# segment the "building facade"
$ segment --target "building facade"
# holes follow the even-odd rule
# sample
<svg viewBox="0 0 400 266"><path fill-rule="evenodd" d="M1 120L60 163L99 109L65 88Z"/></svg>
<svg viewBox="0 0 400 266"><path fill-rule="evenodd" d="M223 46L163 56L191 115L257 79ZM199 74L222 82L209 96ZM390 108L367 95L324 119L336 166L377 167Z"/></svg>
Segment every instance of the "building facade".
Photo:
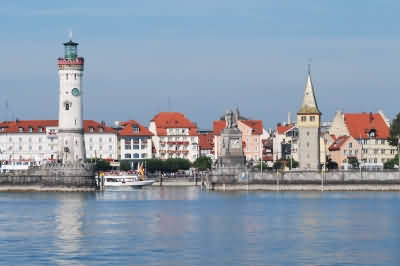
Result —
<svg viewBox="0 0 400 266"><path fill-rule="evenodd" d="M0 123L0 160L28 160L41 162L44 161L54 161L58 160L58 139L59 135L58 130L58 120L26 120L20 121L8 121ZM84 124L85 152L89 158L117 159L117 133L111 128L92 120L85 120Z"/></svg>
<svg viewBox="0 0 400 266"><path fill-rule="evenodd" d="M153 157L152 150L152 139L153 133L147 128L135 120L128 120L130 121L120 122L120 129L118 133L119 137L119 142L120 152L119 157L124 160L129 160L132 164L132 168L136 170L138 163L139 163L147 159L151 159Z"/></svg>
<svg viewBox="0 0 400 266"><path fill-rule="evenodd" d="M242 143L243 151L244 155L248 161L261 161L263 152L263 147L262 140L268 138L269 134L263 130L263 124L261 120L246 120L242 119L237 122L239 128L242 133ZM213 122L214 142L214 147L220 147L219 143L222 141L220 134L226 125L226 120L217 120ZM217 149L215 151L215 160L221 155L221 151Z"/></svg>
<svg viewBox="0 0 400 266"><path fill-rule="evenodd" d="M357 157L360 162L362 167L369 168L382 168L385 161L393 159L397 152L397 147L390 145L387 139L390 135L390 125L388 120L385 116L382 111L375 113L346 113L338 111L335 116L329 131L330 134L335 136L338 138L342 136L350 136L359 143L361 151Z"/></svg>
<svg viewBox="0 0 400 266"><path fill-rule="evenodd" d="M320 141L321 143L320 134L320 119L321 115L316 100L310 72L309 70L302 104L297 114L298 140L298 150L299 168L306 170L316 170L320 168Z"/></svg>
<svg viewBox="0 0 400 266"><path fill-rule="evenodd" d="M179 158L187 159L193 163L200 155L199 152L199 137L197 133L197 126L180 112L159 112L150 122L149 129L153 134L152 138L155 151L155 157L160 159Z"/></svg>

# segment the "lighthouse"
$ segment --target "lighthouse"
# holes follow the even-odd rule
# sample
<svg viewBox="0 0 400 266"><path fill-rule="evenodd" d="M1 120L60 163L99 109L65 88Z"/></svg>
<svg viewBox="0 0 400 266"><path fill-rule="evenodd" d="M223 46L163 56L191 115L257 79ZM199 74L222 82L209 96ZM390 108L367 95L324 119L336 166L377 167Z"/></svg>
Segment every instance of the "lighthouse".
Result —
<svg viewBox="0 0 400 266"><path fill-rule="evenodd" d="M59 90L59 111L58 134L58 158L64 164L83 162L86 156L85 153L83 122L82 82L84 66L84 57L78 57L78 43L72 41L72 37L68 42L64 43L64 57L58 58Z"/></svg>

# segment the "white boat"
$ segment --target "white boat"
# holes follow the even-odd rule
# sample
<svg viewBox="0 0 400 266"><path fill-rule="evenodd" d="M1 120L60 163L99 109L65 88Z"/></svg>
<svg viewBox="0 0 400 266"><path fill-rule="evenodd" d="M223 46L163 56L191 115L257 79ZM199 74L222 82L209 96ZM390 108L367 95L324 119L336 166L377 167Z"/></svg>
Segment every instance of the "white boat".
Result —
<svg viewBox="0 0 400 266"><path fill-rule="evenodd" d="M108 175L106 172L103 177L104 179L104 187L105 189L110 188L140 188L146 186L150 186L156 181L142 178L140 178L140 176L133 174L118 174Z"/></svg>

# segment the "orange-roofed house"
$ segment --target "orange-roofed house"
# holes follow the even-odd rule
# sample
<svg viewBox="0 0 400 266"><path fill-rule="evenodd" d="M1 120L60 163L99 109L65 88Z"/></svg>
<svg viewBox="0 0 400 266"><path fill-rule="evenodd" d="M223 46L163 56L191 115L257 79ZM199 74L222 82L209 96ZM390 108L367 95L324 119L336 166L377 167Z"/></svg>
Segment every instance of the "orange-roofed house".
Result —
<svg viewBox="0 0 400 266"><path fill-rule="evenodd" d="M130 121L120 122L119 125L119 131L118 131L120 143L120 158L122 159L131 161L133 165L133 169L136 169L139 162L143 160L152 158L152 139L153 133L147 128L135 120L128 120Z"/></svg>
<svg viewBox="0 0 400 266"><path fill-rule="evenodd" d="M359 162L361 151L361 146L357 140L355 140L352 136L348 136L344 135L335 139L328 149L329 149L329 156L331 160L335 161L338 165L339 168L347 168L348 166L348 162L349 158L356 158Z"/></svg>
<svg viewBox="0 0 400 266"><path fill-rule="evenodd" d="M279 123L276 127L275 134L273 141L273 158L274 162L281 159L290 159L298 160L297 145L298 133L298 129L294 123L285 124L283 125Z"/></svg>
<svg viewBox="0 0 400 266"><path fill-rule="evenodd" d="M58 120L18 120L10 121L0 122L0 160L30 160L34 161L55 160L59 159L58 148ZM83 123L86 154L87 158L92 158L117 159L117 136L116 131L102 123L91 120L84 120Z"/></svg>
<svg viewBox="0 0 400 266"><path fill-rule="evenodd" d="M214 160L214 135L213 131L205 130L198 130L199 140L199 142L200 156L204 156L209 157Z"/></svg>
<svg viewBox="0 0 400 266"><path fill-rule="evenodd" d="M154 134L152 138L155 149L155 157L160 159L179 158L187 159L193 162L199 157L199 137L197 131L197 125L187 118L181 112L160 112L150 121L149 130Z"/></svg>
<svg viewBox="0 0 400 266"><path fill-rule="evenodd" d="M246 160L258 161L262 159L263 147L262 140L268 138L269 136L263 128L263 124L261 120L249 120L241 119L237 121L238 127L242 133L243 150ZM214 147L218 147L220 147L219 143L221 139L220 135L226 125L226 120L215 120L213 123L213 131L215 135L214 142ZM215 151L215 160L222 153L216 148Z"/></svg>
<svg viewBox="0 0 400 266"><path fill-rule="evenodd" d="M397 152L396 147L390 145L387 139L390 135L390 123L381 110L376 113L344 113L340 111L336 113L336 114L328 133L334 135L338 138L341 136L349 136L358 141L362 150L361 154L358 157L362 167L371 168L382 168L385 161L393 159ZM350 152L347 148L345 152Z"/></svg>

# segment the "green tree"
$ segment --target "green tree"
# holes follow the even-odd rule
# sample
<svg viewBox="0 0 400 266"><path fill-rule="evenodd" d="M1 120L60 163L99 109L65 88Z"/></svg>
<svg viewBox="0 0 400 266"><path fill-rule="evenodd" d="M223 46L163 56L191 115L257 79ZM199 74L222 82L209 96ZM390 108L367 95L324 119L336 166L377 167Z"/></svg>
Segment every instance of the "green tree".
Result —
<svg viewBox="0 0 400 266"><path fill-rule="evenodd" d="M326 165L327 169L338 169L338 163L332 160L333 159L328 159L327 163Z"/></svg>
<svg viewBox="0 0 400 266"><path fill-rule="evenodd" d="M352 167L353 168L358 168L359 166L359 162L357 158L355 157L348 157L348 162Z"/></svg>
<svg viewBox="0 0 400 266"><path fill-rule="evenodd" d="M211 169L212 162L211 158L210 158L206 156L201 156L193 163L193 167L198 169L200 170L204 170Z"/></svg>
<svg viewBox="0 0 400 266"><path fill-rule="evenodd" d="M266 164L267 163L261 162L263 163L259 163L254 167L257 169L261 170L261 165L263 169L264 170L269 170L273 169Z"/></svg>
<svg viewBox="0 0 400 266"><path fill-rule="evenodd" d="M279 161L275 161L273 165L273 169L283 169L284 165L284 162L281 160L277 160Z"/></svg>
<svg viewBox="0 0 400 266"><path fill-rule="evenodd" d="M126 160L122 160L121 162L120 160L120 170L122 171L126 171L131 170L131 166L130 162Z"/></svg>
<svg viewBox="0 0 400 266"><path fill-rule="evenodd" d="M164 161L163 161L159 159L150 159L146 161L146 163L147 171L152 173L158 171L165 171Z"/></svg>
<svg viewBox="0 0 400 266"><path fill-rule="evenodd" d="M384 169L394 169L395 165L398 165L399 163L398 159L398 155L396 155L393 159L389 160L384 163Z"/></svg>
<svg viewBox="0 0 400 266"><path fill-rule="evenodd" d="M188 170L191 166L191 164L189 160L180 158L170 158L165 161L164 162L164 170L168 172L176 172L179 170Z"/></svg>
<svg viewBox="0 0 400 266"><path fill-rule="evenodd" d="M398 140L400 136L400 114L399 112L396 116L396 117L392 122L391 126L390 127L390 137L388 138L389 144L393 146L397 146L398 144Z"/></svg>
<svg viewBox="0 0 400 266"><path fill-rule="evenodd" d="M95 164L95 171L108 171L112 169L109 162L103 159L89 159L88 162L91 162Z"/></svg>

